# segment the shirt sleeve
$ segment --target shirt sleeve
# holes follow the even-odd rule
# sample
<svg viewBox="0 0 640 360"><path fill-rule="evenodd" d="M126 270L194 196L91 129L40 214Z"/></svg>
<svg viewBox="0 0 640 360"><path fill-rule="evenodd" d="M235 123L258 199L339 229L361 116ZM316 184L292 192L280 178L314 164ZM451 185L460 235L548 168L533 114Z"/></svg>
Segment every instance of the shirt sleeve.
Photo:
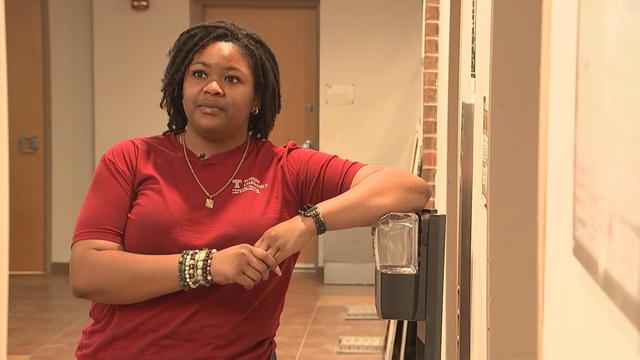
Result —
<svg viewBox="0 0 640 360"><path fill-rule="evenodd" d="M365 164L341 158L335 155L304 148L297 146L295 142L291 142L286 145L288 155L286 164L290 180L299 201L298 206L303 206L307 204L316 204L339 195L346 191L350 188L355 175Z"/></svg>
<svg viewBox="0 0 640 360"><path fill-rule="evenodd" d="M135 198L135 178L137 151L132 141L126 141L118 144L106 152L102 157L94 173L91 183L80 210L77 220L72 243L82 240L91 239L107 240L121 244L124 238L124 233L131 205Z"/></svg>

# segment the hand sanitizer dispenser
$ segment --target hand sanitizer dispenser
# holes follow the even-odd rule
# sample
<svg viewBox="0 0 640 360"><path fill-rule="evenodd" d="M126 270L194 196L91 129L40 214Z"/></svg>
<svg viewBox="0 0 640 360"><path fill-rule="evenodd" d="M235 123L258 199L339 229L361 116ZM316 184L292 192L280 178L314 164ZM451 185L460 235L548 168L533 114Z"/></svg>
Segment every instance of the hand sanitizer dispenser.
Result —
<svg viewBox="0 0 640 360"><path fill-rule="evenodd" d="M445 215L438 215L435 210L424 210L420 213L391 213L384 216L372 227L376 282L375 281L376 306L378 314L382 319L390 319L415 321L416 330L415 343L417 359L439 360L441 353L444 264L445 230L446 222Z"/></svg>
<svg viewBox="0 0 640 360"><path fill-rule="evenodd" d="M421 249L421 242L419 237L421 224L421 219L416 213L389 213L381 218L372 228L374 256L376 267L376 306L379 317L387 319L416 320L424 320L425 314L424 298L426 281L424 281L425 266L420 263L420 255L426 254L426 249Z"/></svg>

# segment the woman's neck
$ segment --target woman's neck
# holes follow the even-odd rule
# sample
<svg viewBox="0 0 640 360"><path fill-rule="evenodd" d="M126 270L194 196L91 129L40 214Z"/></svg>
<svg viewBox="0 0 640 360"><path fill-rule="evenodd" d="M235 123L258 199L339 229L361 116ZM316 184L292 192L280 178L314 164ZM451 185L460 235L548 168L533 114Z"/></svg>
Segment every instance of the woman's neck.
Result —
<svg viewBox="0 0 640 360"><path fill-rule="evenodd" d="M242 144L247 140L248 134L242 134L233 138L227 139L223 141L213 141L203 138L193 131L187 130L180 135L180 140L183 141L186 139L186 147L200 157L203 153L205 158L215 154L224 152L232 149Z"/></svg>

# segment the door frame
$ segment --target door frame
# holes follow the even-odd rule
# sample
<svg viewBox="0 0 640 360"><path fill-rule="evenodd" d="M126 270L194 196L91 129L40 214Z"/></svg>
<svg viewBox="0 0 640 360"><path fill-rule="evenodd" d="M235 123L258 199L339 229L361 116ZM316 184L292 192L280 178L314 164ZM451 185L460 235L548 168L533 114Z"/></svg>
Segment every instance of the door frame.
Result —
<svg viewBox="0 0 640 360"><path fill-rule="evenodd" d="M446 129L447 135L446 158L447 158L446 177L446 207L447 221L446 225L445 262L445 274L446 288L445 298L447 310L445 314L446 332L444 344L445 348L446 360L460 360L460 344L463 342L460 323L461 318L460 309L461 298L460 287L460 238L459 234L460 226L460 210L461 188L460 149L461 145L460 130L460 114L461 106L459 102L460 74L461 18L461 12L462 0L448 0L449 9L448 40L448 51L447 94L447 125Z"/></svg>
<svg viewBox="0 0 640 360"><path fill-rule="evenodd" d="M4 1L2 1L2 6L0 6L0 145L0 259L0 357L4 357L7 352L8 306L8 281L9 259L9 176L8 119L7 69L6 44L6 30Z"/></svg>

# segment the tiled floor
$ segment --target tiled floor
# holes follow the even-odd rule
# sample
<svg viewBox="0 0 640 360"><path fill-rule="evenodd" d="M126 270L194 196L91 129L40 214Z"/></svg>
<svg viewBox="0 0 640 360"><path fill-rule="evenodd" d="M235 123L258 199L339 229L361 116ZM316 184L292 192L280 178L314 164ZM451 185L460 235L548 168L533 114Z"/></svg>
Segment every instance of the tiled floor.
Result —
<svg viewBox="0 0 640 360"><path fill-rule="evenodd" d="M281 317L281 325L276 337L278 360L368 360L381 359L381 355L356 355L336 354L336 346L339 336L385 336L385 322L380 320L345 320L345 305L365 305L373 304L373 286L338 286L324 285L320 276L313 273L295 272L287 297L285 308ZM70 292L67 278L63 276L29 276L21 275L10 277L8 360L20 360L53 359L57 360L74 359L74 352L81 330L89 320L88 315L89 302L74 298Z"/></svg>

